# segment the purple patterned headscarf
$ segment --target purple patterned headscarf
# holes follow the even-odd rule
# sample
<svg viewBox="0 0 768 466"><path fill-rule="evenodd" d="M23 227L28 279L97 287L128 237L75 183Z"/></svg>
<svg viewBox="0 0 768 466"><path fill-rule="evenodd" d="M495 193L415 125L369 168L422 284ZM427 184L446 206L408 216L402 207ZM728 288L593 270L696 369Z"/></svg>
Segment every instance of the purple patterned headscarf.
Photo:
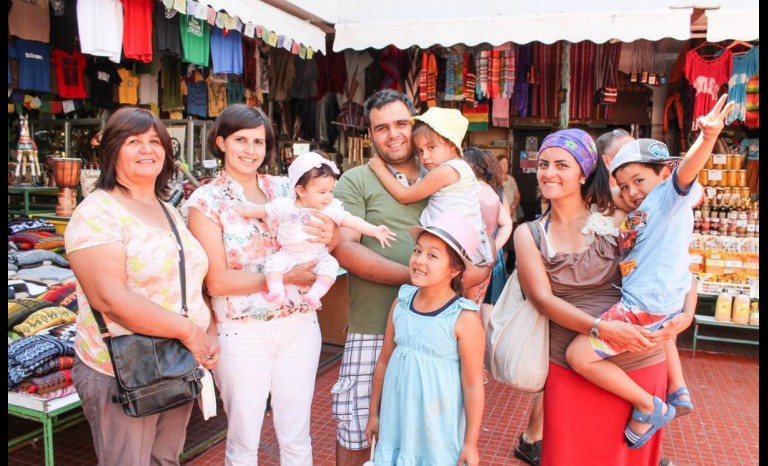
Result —
<svg viewBox="0 0 768 466"><path fill-rule="evenodd" d="M576 160L580 166L584 174L588 177L595 169L597 160L597 152L595 143L589 134L580 129L564 129L548 135L543 141L539 150L540 153L547 149L552 147L564 149L570 153Z"/></svg>

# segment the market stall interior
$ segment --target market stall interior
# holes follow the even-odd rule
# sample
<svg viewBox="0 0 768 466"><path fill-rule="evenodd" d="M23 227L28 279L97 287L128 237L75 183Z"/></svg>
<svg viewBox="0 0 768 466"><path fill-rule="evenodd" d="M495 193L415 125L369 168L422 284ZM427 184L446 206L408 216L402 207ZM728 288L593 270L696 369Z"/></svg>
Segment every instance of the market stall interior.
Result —
<svg viewBox="0 0 768 466"><path fill-rule="evenodd" d="M711 1L684 6L672 0L600 0L578 4L563 0L540 2L473 2L469 17L467 4L458 0L390 1L385 8L370 0L319 2L304 0L208 0L168 1L47 0L35 2L12 1L9 6L8 114L9 290L9 362L9 412L43 422L46 464L54 464L51 428L61 413L80 409L70 376L76 307L73 276L63 251L63 233L73 209L89 192L98 175L97 138L111 112L123 105L143 106L160 116L171 134L177 171L172 183L174 205L182 204L192 191L214 177L222 167L205 149L211 123L229 104L242 102L263 108L272 119L277 141L277 159L261 169L270 174L284 174L296 155L322 149L343 170L366 163L374 153L362 112L365 98L385 87L407 93L420 113L436 105L460 110L470 123L464 142L509 158L510 174L517 180L526 221L542 213L536 191L537 150L545 136L558 128L582 128L594 136L613 130L664 140L674 155L686 152L697 135L693 125L712 92L725 93L738 102L699 181L705 188L705 201L696 209L690 268L699 278L700 318L691 340L714 338L718 344L760 340L737 332L758 323L759 284L759 8L757 0ZM343 270L319 313L327 363L332 364L346 336L347 282ZM26 359L32 344L48 345L43 358ZM200 446L225 436L223 422ZM33 431L12 446L40 437Z"/></svg>

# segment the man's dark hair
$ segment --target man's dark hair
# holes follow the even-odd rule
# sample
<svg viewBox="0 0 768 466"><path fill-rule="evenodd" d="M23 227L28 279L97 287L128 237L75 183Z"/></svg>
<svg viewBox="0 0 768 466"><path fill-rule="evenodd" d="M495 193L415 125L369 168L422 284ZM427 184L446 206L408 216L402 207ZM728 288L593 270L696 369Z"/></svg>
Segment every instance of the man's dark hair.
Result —
<svg viewBox="0 0 768 466"><path fill-rule="evenodd" d="M366 100L364 104L364 119L366 127L370 127L370 112L374 109L380 109L385 106L394 102L399 101L406 105L412 117L416 115L416 111L410 98L403 93L392 89L383 89L375 93Z"/></svg>

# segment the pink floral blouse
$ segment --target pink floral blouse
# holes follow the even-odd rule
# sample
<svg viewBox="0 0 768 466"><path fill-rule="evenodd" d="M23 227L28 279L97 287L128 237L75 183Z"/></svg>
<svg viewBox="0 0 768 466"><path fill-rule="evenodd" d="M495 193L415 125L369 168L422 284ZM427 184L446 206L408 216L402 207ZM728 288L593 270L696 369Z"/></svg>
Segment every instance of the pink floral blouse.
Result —
<svg viewBox="0 0 768 466"><path fill-rule="evenodd" d="M235 213L231 207L234 202L246 202L242 186L222 171L221 175L209 183L195 190L186 204L186 208L194 208L221 227L228 265L231 269L262 273L266 257L278 250L277 233L277 224L275 219L247 219ZM277 307L265 300L261 292L244 295L211 296L212 305L217 321L247 319L265 321L290 315L297 312L307 312L313 309L303 302L298 288L293 285L286 285L287 298L281 306ZM270 201L278 197L291 196L287 177L275 177L268 175L258 175L259 186Z"/></svg>
<svg viewBox="0 0 768 466"><path fill-rule="evenodd" d="M181 292L178 270L179 254L175 237L171 231L156 228L148 225L133 215L106 192L98 190L87 196L73 213L65 232L65 246L67 254L87 248L117 242L124 243L126 259L125 271L128 289L143 296L171 312L181 313ZM210 312L202 297L203 280L208 268L208 259L202 246L186 227L182 218L174 208L167 206L175 219L177 228L182 239L185 259L188 317L201 328L207 328L210 321ZM99 330L87 299L78 282L77 287L78 311L76 330L75 351L82 361L95 370L110 375L114 373L105 344L99 334ZM111 331L112 326L106 318Z"/></svg>

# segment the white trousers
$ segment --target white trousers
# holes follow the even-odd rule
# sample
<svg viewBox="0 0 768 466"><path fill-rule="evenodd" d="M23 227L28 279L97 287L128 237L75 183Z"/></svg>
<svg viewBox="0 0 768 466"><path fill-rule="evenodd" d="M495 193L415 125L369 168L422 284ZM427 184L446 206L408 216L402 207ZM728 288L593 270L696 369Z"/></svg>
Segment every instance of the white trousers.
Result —
<svg viewBox="0 0 768 466"><path fill-rule="evenodd" d="M213 374L228 418L228 425L225 464L229 466L257 466L260 438L265 412L267 396L271 393L272 415L280 450L280 465L285 466L309 466L313 465L310 432L310 415L321 346L321 336L316 312L309 312L266 321L227 321L218 323L218 335L221 348L220 361Z"/></svg>

